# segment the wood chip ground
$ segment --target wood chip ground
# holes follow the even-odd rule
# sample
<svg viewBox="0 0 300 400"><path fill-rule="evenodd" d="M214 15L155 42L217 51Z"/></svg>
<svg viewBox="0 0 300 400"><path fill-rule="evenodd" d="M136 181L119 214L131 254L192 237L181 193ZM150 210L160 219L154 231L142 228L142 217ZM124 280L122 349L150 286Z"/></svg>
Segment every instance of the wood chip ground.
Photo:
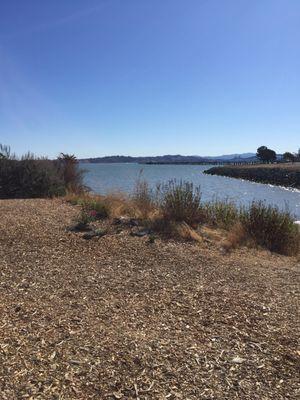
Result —
<svg viewBox="0 0 300 400"><path fill-rule="evenodd" d="M127 230L86 241L79 234L66 232L65 228L76 214L76 209L58 200L0 200L0 400L25 399L160 399L209 400L240 399L259 400L300 399L299 294L299 260L256 250L240 249L228 255L221 254L217 243L189 243L161 240L149 244L146 238L131 237Z"/></svg>

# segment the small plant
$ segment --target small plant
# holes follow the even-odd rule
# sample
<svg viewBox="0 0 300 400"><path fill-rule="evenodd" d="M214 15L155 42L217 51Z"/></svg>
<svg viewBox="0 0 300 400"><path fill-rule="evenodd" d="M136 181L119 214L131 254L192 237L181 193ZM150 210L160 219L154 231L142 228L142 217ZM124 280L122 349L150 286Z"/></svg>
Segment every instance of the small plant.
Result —
<svg viewBox="0 0 300 400"><path fill-rule="evenodd" d="M78 217L76 222L81 225L87 225L92 222L95 221L95 217L89 212L88 213L85 209L81 209L81 210Z"/></svg>
<svg viewBox="0 0 300 400"><path fill-rule="evenodd" d="M82 207L85 212L91 216L96 220L102 219L108 217L109 214L107 206L99 199L90 197L92 198L86 199L85 198L81 204Z"/></svg>
<svg viewBox="0 0 300 400"><path fill-rule="evenodd" d="M68 192L64 199L72 205L77 205L81 207L85 212L91 216L96 220L102 219L108 217L109 213L109 208L102 197L94 195L92 195L87 192L79 194L72 192Z"/></svg>
<svg viewBox="0 0 300 400"><path fill-rule="evenodd" d="M239 215L239 211L235 204L228 201L224 201L216 200L211 202L206 203L201 206L202 221L207 224L213 226L219 227L225 229L229 229L238 221Z"/></svg>
<svg viewBox="0 0 300 400"><path fill-rule="evenodd" d="M156 237L154 234L150 234L148 239L148 243L152 244L155 243Z"/></svg>
<svg viewBox="0 0 300 400"><path fill-rule="evenodd" d="M191 225L197 224L201 218L201 206L200 208L201 193L199 187L194 187L192 183L186 182L182 182L170 181L169 183L160 187L160 207L163 218L166 221L185 222Z"/></svg>
<svg viewBox="0 0 300 400"><path fill-rule="evenodd" d="M300 237L300 233L289 211L282 211L274 206L267 205L263 202L253 202L249 208L242 210L240 219L246 231L253 240L259 245L265 247L271 251L287 255L295 255L299 253Z"/></svg>

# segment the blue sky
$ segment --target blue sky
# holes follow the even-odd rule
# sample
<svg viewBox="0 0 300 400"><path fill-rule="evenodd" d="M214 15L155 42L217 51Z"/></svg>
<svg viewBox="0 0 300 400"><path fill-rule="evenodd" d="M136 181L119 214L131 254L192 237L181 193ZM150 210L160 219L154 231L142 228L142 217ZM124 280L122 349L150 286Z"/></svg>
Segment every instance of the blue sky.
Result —
<svg viewBox="0 0 300 400"><path fill-rule="evenodd" d="M133 155L188 154L211 155L255 151L258 146L267 145L278 152L296 150L300 145L300 0L67 0L0 0L0 142L10 145L18 154L30 150L38 154L54 157L61 151L84 157L116 154Z"/></svg>

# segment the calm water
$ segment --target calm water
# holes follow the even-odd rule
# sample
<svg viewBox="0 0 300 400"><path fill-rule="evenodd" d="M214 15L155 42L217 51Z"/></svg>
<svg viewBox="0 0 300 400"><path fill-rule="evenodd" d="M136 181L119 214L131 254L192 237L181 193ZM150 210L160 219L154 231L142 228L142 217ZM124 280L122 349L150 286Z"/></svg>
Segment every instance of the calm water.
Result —
<svg viewBox="0 0 300 400"><path fill-rule="evenodd" d="M133 190L135 183L139 176L141 169L143 179L147 180L150 185L153 186L160 182L166 182L172 179L189 181L201 186L202 198L205 201L217 198L233 200L238 204L248 205L252 200L263 200L270 204L275 205L281 208L288 208L295 216L297 220L300 220L300 191L286 189L279 187L234 179L225 177L206 175L202 172L210 166L184 165L150 165L128 164L83 164L82 167L86 170L85 183L96 193L104 194L114 191L123 191L129 193Z"/></svg>

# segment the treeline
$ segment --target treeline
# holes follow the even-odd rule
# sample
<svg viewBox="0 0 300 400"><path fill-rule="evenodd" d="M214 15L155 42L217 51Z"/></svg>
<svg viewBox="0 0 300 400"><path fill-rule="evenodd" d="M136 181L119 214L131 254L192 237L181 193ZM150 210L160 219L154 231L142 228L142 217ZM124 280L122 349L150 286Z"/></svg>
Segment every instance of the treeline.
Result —
<svg viewBox="0 0 300 400"><path fill-rule="evenodd" d="M30 153L28 153L19 158L12 153L9 146L0 145L0 199L13 198L36 198L60 196L64 195L69 190L75 192L79 192L84 190L82 171L79 168L78 162L75 156L61 153L59 157L55 160L50 160L46 158L39 158Z"/></svg>
<svg viewBox="0 0 300 400"><path fill-rule="evenodd" d="M266 163L271 163L276 162L278 157L275 151L271 149L270 149L266 146L260 146L257 150L256 156L261 162ZM292 152L284 152L282 156L282 161L287 162L293 162L300 161L300 150L299 148L298 152L290 153Z"/></svg>

